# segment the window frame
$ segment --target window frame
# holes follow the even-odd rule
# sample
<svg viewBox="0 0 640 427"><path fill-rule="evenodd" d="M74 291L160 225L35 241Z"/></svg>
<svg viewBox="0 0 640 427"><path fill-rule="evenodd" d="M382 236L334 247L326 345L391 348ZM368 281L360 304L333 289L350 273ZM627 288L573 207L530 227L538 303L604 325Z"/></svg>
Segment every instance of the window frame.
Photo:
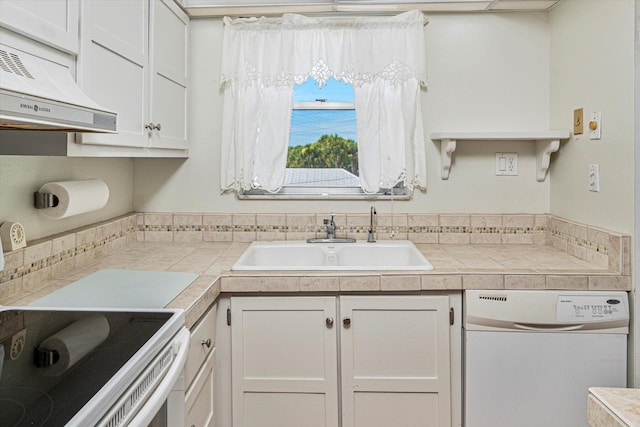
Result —
<svg viewBox="0 0 640 427"><path fill-rule="evenodd" d="M279 192L274 193L258 188L243 191L237 194L239 199L266 200L286 199L293 200L379 200L383 199L408 200L412 197L407 188L400 184L391 189L382 189L376 193L365 193L361 186L357 187L307 187L291 185L283 186ZM316 99L315 101L309 102L294 102L292 105L292 111L297 110L355 110L355 102L331 102L324 99Z"/></svg>

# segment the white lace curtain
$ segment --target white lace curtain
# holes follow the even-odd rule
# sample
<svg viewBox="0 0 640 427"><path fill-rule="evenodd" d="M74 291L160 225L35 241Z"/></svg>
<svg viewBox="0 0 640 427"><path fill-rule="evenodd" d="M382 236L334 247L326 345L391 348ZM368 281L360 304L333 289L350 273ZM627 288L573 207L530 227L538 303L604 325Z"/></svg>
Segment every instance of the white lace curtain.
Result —
<svg viewBox="0 0 640 427"><path fill-rule="evenodd" d="M284 181L294 85L304 83L310 76L321 86L331 77L354 85L360 179L363 190L371 194L400 183L410 188L417 187L424 188L426 183L426 164L420 96L421 86L426 85L426 68L424 31L425 17L420 11L411 11L393 17L313 18L288 13L281 18L225 19L221 79L224 92L224 108L222 141L221 187L222 191L260 188L272 192L280 191Z"/></svg>

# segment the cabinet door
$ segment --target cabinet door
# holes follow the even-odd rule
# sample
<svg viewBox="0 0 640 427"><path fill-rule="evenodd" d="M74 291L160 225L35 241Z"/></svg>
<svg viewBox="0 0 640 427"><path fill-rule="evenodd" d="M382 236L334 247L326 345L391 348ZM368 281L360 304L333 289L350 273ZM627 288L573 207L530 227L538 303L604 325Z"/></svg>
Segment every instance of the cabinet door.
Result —
<svg viewBox="0 0 640 427"><path fill-rule="evenodd" d="M185 427L214 427L215 423L215 392L216 388L215 367L215 349L213 349L206 360L187 391L185 397Z"/></svg>
<svg viewBox="0 0 640 427"><path fill-rule="evenodd" d="M79 82L86 93L98 104L118 113L118 134L77 134L78 142L92 144L133 147L145 147L149 140L147 131L144 127L148 120L149 74L148 28L149 14L149 0L93 0L81 2L82 27L81 38L81 51L79 57Z"/></svg>
<svg viewBox="0 0 640 427"><path fill-rule="evenodd" d="M191 335L188 353L184 369L184 378L186 387L189 387L196 374L207 357L212 352L216 345L216 328L217 304L211 307L202 317L191 331Z"/></svg>
<svg viewBox="0 0 640 427"><path fill-rule="evenodd" d="M78 27L79 23L79 0L1 0L0 5L0 25L30 38L62 50L68 53L77 54L79 47Z"/></svg>
<svg viewBox="0 0 640 427"><path fill-rule="evenodd" d="M161 128L150 132L151 141L150 146L157 148L172 148L183 149L187 148L187 98L188 30L189 19L173 0L155 0L151 3L152 43L152 81L150 121Z"/></svg>
<svg viewBox="0 0 640 427"><path fill-rule="evenodd" d="M451 425L450 404L449 305L447 296L340 296L341 330L341 364L343 427L414 427L447 426Z"/></svg>
<svg viewBox="0 0 640 427"><path fill-rule="evenodd" d="M233 427L338 427L337 369L337 325L332 324L336 314L335 297L240 297L231 299L232 389Z"/></svg>

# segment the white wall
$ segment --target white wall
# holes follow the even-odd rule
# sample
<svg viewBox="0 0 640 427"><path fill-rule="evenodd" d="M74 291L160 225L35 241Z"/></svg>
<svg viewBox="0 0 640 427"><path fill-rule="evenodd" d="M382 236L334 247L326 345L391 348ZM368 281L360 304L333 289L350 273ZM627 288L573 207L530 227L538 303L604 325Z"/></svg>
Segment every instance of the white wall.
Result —
<svg viewBox="0 0 640 427"><path fill-rule="evenodd" d="M550 13L551 55L551 126L569 126L572 122L573 109L583 107L586 116L593 111L602 111L602 140L589 140L588 133L572 137L570 141L562 146L551 170L551 213L577 221L634 235L634 168L640 171L637 159L634 167L634 141L639 135L634 135L638 120L634 107L634 10L638 3L633 0L602 1L598 0L562 0ZM639 323L634 315L635 326L630 343L629 353L631 362L630 385L640 385ZM600 193L587 191L587 166L590 162L600 164ZM638 307L638 275L635 274L636 287L632 295L632 306ZM638 237L636 232L635 246L637 251ZM635 185L639 185L637 175Z"/></svg>
<svg viewBox="0 0 640 427"><path fill-rule="evenodd" d="M593 225L629 233L633 233L634 118L634 0L601 1L597 0L563 0L550 12L551 56L551 97L550 118L552 127L568 127L572 125L573 110L582 107L587 117L593 110L602 112L602 140L590 140L587 133L573 137L558 152L551 170L551 213ZM588 163L600 164L600 193L589 192L587 188Z"/></svg>
<svg viewBox="0 0 640 427"><path fill-rule="evenodd" d="M133 162L129 159L96 159L30 156L0 156L0 223L5 221L20 222L25 228L28 242L32 240L112 218L132 211ZM41 215L33 206L33 195L45 182L74 179L88 179L99 178L105 181L110 189L110 198L106 206L101 210L58 220L51 220Z"/></svg>
<svg viewBox="0 0 640 427"><path fill-rule="evenodd" d="M423 98L427 136L434 132L459 131L548 130L549 80L549 56L548 13L512 13L506 14L447 14L431 16L427 28L429 68L429 87ZM219 195L219 166L222 102L218 87L221 52L222 23L219 19L191 20L190 104L191 132L190 158L185 161L136 159L134 171L134 207L136 211L195 212L319 212L326 210L346 212L365 212L370 202L343 201L339 202L279 201L239 201L232 194ZM535 178L534 143L459 143L449 181L440 180L439 147L427 138L428 169L428 193L418 193L410 202L375 202L379 212L456 212L543 213L549 211L549 180L539 184ZM495 152L519 152L520 177L495 177Z"/></svg>

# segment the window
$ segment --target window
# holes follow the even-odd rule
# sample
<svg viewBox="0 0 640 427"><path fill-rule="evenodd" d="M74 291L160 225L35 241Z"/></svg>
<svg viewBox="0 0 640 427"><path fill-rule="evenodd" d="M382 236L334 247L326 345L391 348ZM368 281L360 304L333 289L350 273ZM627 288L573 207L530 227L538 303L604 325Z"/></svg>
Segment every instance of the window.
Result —
<svg viewBox="0 0 640 427"><path fill-rule="evenodd" d="M294 195L310 197L377 197L426 188L426 160L420 94L426 83L426 69L424 33L425 18L420 11L411 11L393 17L315 18L287 13L280 18L225 18L221 85L224 95L220 174L220 190L267 197ZM312 125L319 128L313 137ZM345 131L343 122L350 123Z"/></svg>
<svg viewBox="0 0 640 427"><path fill-rule="evenodd" d="M281 195L305 197L337 197L364 196L359 177L356 116L353 85L336 80L331 76L323 86L319 86L311 77L302 84L294 86L291 120L285 177L283 188L274 195ZM387 189L382 190L378 195L404 195L404 186L398 185L393 189L393 193ZM243 192L247 196L268 194L258 188Z"/></svg>
<svg viewBox="0 0 640 427"><path fill-rule="evenodd" d="M294 86L294 98L284 188L284 194L330 194L336 192L343 194L357 194L361 192L358 172L356 114L354 104L354 92L352 86L331 78L321 87L310 77L304 84Z"/></svg>

